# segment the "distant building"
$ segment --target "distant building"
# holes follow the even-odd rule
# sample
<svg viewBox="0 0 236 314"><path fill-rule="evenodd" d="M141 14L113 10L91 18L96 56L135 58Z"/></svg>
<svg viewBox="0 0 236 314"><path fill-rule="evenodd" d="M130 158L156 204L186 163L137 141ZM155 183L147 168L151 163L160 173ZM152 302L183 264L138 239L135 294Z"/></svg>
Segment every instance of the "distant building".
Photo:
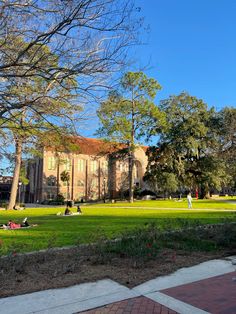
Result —
<svg viewBox="0 0 236 314"><path fill-rule="evenodd" d="M11 176L0 176L0 202L4 202L9 200L10 196L12 181L13 177Z"/></svg>
<svg viewBox="0 0 236 314"><path fill-rule="evenodd" d="M25 191L25 202L39 202L51 199L56 199L60 193L67 199L78 200L98 200L106 197L113 198L122 197L128 189L128 156L121 153L126 149L121 145L116 145L96 139L79 138L75 141L78 145L78 151L74 152L63 152L57 153L50 148L45 148L42 152L42 157L36 158L32 161L28 163L27 172L29 183ZM147 156L145 155L146 147L138 147L135 152L134 179L134 185L144 190L145 186L143 178L147 165ZM61 173L64 171L68 172L70 176L69 185L61 180Z"/></svg>

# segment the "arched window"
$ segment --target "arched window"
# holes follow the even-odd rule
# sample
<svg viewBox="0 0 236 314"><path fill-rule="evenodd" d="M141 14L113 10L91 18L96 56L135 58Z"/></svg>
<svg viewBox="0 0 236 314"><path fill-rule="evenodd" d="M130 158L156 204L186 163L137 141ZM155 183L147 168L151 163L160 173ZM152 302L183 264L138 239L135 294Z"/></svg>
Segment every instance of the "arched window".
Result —
<svg viewBox="0 0 236 314"><path fill-rule="evenodd" d="M54 176L49 176L47 179L47 185L50 186L56 186L56 177Z"/></svg>

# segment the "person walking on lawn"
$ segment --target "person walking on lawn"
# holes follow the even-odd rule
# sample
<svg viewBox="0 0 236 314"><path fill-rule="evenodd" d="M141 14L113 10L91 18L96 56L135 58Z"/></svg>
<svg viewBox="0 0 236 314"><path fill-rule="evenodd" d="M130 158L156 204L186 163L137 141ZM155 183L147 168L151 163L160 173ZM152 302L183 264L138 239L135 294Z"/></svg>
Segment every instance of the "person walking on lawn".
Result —
<svg viewBox="0 0 236 314"><path fill-rule="evenodd" d="M188 208L191 209L192 209L192 199L191 192L189 192L187 196Z"/></svg>

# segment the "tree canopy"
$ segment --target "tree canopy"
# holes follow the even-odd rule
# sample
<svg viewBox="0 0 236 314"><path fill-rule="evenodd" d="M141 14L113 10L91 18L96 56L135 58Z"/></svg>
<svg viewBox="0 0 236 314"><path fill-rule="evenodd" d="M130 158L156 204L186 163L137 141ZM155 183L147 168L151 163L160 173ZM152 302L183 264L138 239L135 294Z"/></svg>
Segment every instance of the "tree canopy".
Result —
<svg viewBox="0 0 236 314"><path fill-rule="evenodd" d="M228 179L225 162L219 157L220 137L220 121L214 109L208 109L206 104L202 100L192 96L184 92L177 96L172 96L165 100L161 101L160 110L166 115L166 128L161 128L158 126L154 126L156 133L160 136L156 147L150 147L148 155L149 159L149 163L146 175L146 180L156 180L159 184L161 190L163 186L163 179L170 174L174 174L177 185L179 190L184 189L194 190L200 187L202 196L206 196L212 189L220 189L221 186L226 183Z"/></svg>
<svg viewBox="0 0 236 314"><path fill-rule="evenodd" d="M161 89L160 85L154 78L149 78L142 72L128 72L122 78L119 90L114 91L110 93L106 101L102 102L100 107L97 113L101 123L101 126L97 133L98 134L112 141L126 144L128 148L129 168L129 181L130 201L133 201L133 176L134 154L135 148L141 139L149 137L152 133L152 129L153 123L160 125L163 119L161 114L158 108L153 101L157 91Z"/></svg>
<svg viewBox="0 0 236 314"><path fill-rule="evenodd" d="M226 107L220 111L218 115L219 117L221 134L220 141L221 146L220 147L220 152L219 156L225 161L227 174L230 178L230 185L234 188L236 188L236 132L236 108L228 107Z"/></svg>
<svg viewBox="0 0 236 314"><path fill-rule="evenodd" d="M33 105L33 97L30 103L25 103L15 98L14 94L9 94L9 85L19 78L40 78L47 82L44 92L49 91L55 82L66 90L70 89L67 85L68 79L76 77L80 83L76 86L77 102L81 104L88 100L88 97L95 96L94 90L100 89L107 85L107 78L121 66L125 64L127 47L136 41L136 23L140 23L134 14L135 10L133 1L123 0L37 0L33 1L21 0L1 1L0 8L1 17L0 34L0 117L7 117L12 110ZM48 62L48 59L54 59L55 62ZM51 92L50 99L55 96ZM46 95L42 93L41 97Z"/></svg>

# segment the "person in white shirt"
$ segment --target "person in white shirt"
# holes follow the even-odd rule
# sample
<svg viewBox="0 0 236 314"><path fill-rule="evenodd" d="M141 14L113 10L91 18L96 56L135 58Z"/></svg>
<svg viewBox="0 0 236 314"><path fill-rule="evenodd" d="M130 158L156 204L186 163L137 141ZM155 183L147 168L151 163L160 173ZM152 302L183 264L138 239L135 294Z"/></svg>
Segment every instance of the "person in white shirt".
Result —
<svg viewBox="0 0 236 314"><path fill-rule="evenodd" d="M187 196L188 208L191 209L192 207L192 199L190 191Z"/></svg>

